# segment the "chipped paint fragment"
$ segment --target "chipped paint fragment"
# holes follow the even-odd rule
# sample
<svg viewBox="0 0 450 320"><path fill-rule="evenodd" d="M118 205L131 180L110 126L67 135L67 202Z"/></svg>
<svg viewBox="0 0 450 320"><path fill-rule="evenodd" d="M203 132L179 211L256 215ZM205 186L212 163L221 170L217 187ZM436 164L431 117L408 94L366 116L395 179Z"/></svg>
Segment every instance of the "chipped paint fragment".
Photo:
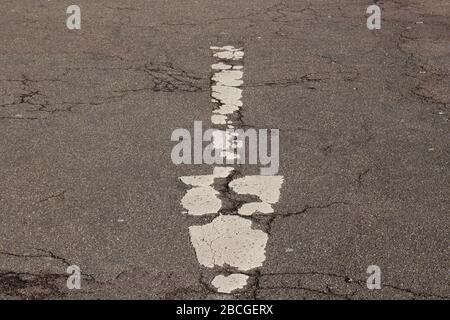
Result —
<svg viewBox="0 0 450 320"><path fill-rule="evenodd" d="M238 274L230 274L229 276L219 275L216 276L211 283L217 290L218 292L223 293L230 293L238 289L240 289L244 288L247 284L249 277L249 276L242 274L236 273Z"/></svg>

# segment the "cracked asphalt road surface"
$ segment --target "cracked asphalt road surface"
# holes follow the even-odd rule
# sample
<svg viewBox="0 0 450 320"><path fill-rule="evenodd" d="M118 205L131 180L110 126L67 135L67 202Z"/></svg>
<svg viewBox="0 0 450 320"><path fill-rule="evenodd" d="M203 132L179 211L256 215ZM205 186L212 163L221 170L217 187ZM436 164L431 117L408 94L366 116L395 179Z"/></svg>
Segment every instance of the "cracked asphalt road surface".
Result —
<svg viewBox="0 0 450 320"><path fill-rule="evenodd" d="M276 299L448 299L448 241L450 196L450 3L445 0L414 0L376 1L382 9L382 30L367 30L365 10L373 0L276 0L94 1L77 0L82 16L82 30L70 31L65 27L66 9L73 1L1 0L0 31L0 299L101 299L122 298L145 299L202 299L209 298ZM212 111L210 86L211 66L214 62L209 47L229 45L245 47L245 69L240 120L243 127L280 129L280 172L284 177L280 200L275 206L275 214L263 217L259 221L269 235L264 265L253 274L247 286L231 295L219 295L210 285L212 277L202 271L187 233L193 218L182 214L181 200L187 188L177 178L189 175L210 174L210 165L174 165L171 160L171 132L178 128L192 128L194 120L209 123ZM71 264L79 265L83 274L81 290L67 290L65 269ZM378 265L382 271L382 290L366 289L367 266ZM241 165L240 172L255 175L257 167Z"/></svg>

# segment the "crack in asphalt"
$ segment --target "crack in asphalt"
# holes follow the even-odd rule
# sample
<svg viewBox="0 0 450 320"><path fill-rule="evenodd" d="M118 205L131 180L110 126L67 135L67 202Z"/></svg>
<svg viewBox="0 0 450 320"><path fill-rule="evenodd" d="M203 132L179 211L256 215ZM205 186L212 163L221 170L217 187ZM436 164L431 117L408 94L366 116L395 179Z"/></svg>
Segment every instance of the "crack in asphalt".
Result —
<svg viewBox="0 0 450 320"><path fill-rule="evenodd" d="M67 266L70 266L71 264L69 261L62 257L57 255L51 251L38 248L34 248L32 249L43 253L44 254L21 254L12 252L4 251L0 251L0 255L4 255L9 256L20 258L27 258L25 259L32 258L51 258L53 259L61 262Z"/></svg>
<svg viewBox="0 0 450 320"><path fill-rule="evenodd" d="M65 281L66 275L48 273L40 274L8 271L6 272L0 272L0 296L17 297L23 299L28 299L37 300L53 298L64 298L67 294L61 287L58 282Z"/></svg>
<svg viewBox="0 0 450 320"><path fill-rule="evenodd" d="M251 277L251 285L247 288L233 294L235 298L251 299L256 300L265 299L265 297L259 297L264 290L294 290L301 291L349 300L358 299L357 294L367 290L366 280L358 279L345 274L340 274L329 272L312 271L294 272L264 272L259 269L247 272L233 270L233 268L227 269L221 269L224 274L241 273ZM303 285L282 285L268 286L260 284L263 278L278 277L281 276L297 276L301 278L296 281L311 279L312 276L318 276L326 278L339 279L344 284L357 286L353 289L349 287L350 293L340 293L335 291L336 287L333 288L330 284L325 281L321 281L321 285L325 285L323 290ZM198 290L193 288L179 288L166 295L166 298L171 298L178 297L178 294L185 294L198 293L204 298L208 298L208 294L219 298L223 295L218 294L211 285L209 279L203 273L199 273L199 277L198 282L200 283L202 290ZM414 299L440 299L445 300L450 298L450 296L446 296L433 293L419 291L388 283L383 283L381 288L388 288L403 293L412 295ZM183 295L178 298L185 298Z"/></svg>
<svg viewBox="0 0 450 320"><path fill-rule="evenodd" d="M89 106L96 106L116 101L121 101L127 94L132 93L149 90L155 92L198 92L206 89L205 82L205 78L184 70L175 66L170 62L163 63L146 63L141 66L123 66L115 68L107 68L107 70L126 70L146 74L151 85L141 87L120 89L109 92L102 92L94 100L85 102L77 101L64 101L62 102L50 101L45 92L40 89L35 88L33 84L58 83L68 83L69 76L65 73L59 77L65 77L65 79L51 78L33 79L24 74L22 74L20 79L0 79L0 82L18 83L21 87L14 89L24 91L15 94L4 89L0 96L5 97L11 97L13 101L0 104L0 110L14 112L14 108L31 106L33 109L17 111L12 115L0 115L0 120L35 120L48 118L44 116L27 116L26 113L53 115L60 112L72 112L74 107ZM87 52L84 54L96 60L102 61L106 59L116 61L129 61L118 55L106 55L101 53ZM66 71L79 69L79 71L92 70L98 70L98 67L87 67L83 68L65 68Z"/></svg>
<svg viewBox="0 0 450 320"><path fill-rule="evenodd" d="M30 299L37 300L53 298L63 298L68 296L69 292L66 288L66 282L69 275L66 273L50 273L46 272L40 273L20 272L0 270L0 296L3 295L10 297L17 297L25 299ZM62 263L66 266L74 265L63 257L58 255L51 251L38 248L35 248L36 251L42 252L45 254L20 254L12 252L1 251L0 255L23 259L33 259L48 258L53 259ZM81 272L82 281L88 284L88 287L84 286L83 292L90 293L89 285L107 285L112 283L115 279L104 281L98 280L93 274Z"/></svg>
<svg viewBox="0 0 450 320"><path fill-rule="evenodd" d="M450 78L448 73L441 69L431 65L427 60L423 58L415 51L409 51L404 48L407 44L416 42L422 40L418 37L410 37L405 34L411 32L408 30L399 33L396 42L396 47L400 54L405 57L404 70L404 74L410 78L415 80L415 84L409 84L406 90L401 90L401 95L406 99L419 101L423 104L429 104L449 109L449 103L441 100L431 92L427 92L424 88L424 84L433 81L440 83L449 90L450 90L448 83L450 83ZM423 17L425 20L426 16Z"/></svg>
<svg viewBox="0 0 450 320"><path fill-rule="evenodd" d="M327 80L330 78L325 77L324 74L316 74L310 73L301 76L297 79L285 79L266 81L262 82L248 83L243 85L243 88L248 87L265 87L263 86L272 87L284 87L297 86L306 84L319 83Z"/></svg>
<svg viewBox="0 0 450 320"><path fill-rule="evenodd" d="M330 295L347 299L352 299L360 289L368 290L366 285L366 281L364 280L354 278L347 275L343 275L334 273L313 271L305 271L303 272L290 272L268 273L262 273L260 272L256 273L256 279L252 293L252 297L256 300L258 300L258 291L265 290L285 289L300 290L326 295ZM354 284L359 287L350 294L344 294L333 292L329 286L329 284L326 284L326 290L322 290L301 286L261 286L260 283L261 278L275 276L315 276L315 275L332 278L336 278L341 279L344 283ZM385 287L413 295L416 298L430 298L447 299L450 297L431 293L422 292L390 284L383 283L381 287Z"/></svg>
<svg viewBox="0 0 450 320"><path fill-rule="evenodd" d="M65 298L68 294L65 285L68 275L64 273L51 273L45 272L41 273L19 272L8 270L0 270L0 296L17 297L24 299L28 299L37 300L53 298ZM67 267L73 264L65 258L56 254L52 251L38 248L34 248L33 250L43 253L41 254L27 254L5 251L0 251L0 255L23 259L36 259L49 258L60 262ZM90 283L106 284L103 282L97 281L93 275L82 272L83 281Z"/></svg>
<svg viewBox="0 0 450 320"><path fill-rule="evenodd" d="M305 205L304 208L299 211L295 212L289 212L280 216L287 217L295 215L299 215L307 213L307 211L311 210L312 209L325 209L335 205L352 205L352 203L344 201L333 201L335 202L331 202L324 205Z"/></svg>
<svg viewBox="0 0 450 320"><path fill-rule="evenodd" d="M370 171L369 167L368 169L366 169L360 173L358 175L357 179L358 185L363 186L363 181L366 176Z"/></svg>
<svg viewBox="0 0 450 320"><path fill-rule="evenodd" d="M172 63L168 62L168 63L157 65L149 63L145 65L143 69L149 76L153 78L153 85L152 90L156 92L162 91L165 92L175 92L179 91L186 92L195 92L204 90L205 88L198 84L201 79L202 81L202 77L197 76L182 69L174 67Z"/></svg>

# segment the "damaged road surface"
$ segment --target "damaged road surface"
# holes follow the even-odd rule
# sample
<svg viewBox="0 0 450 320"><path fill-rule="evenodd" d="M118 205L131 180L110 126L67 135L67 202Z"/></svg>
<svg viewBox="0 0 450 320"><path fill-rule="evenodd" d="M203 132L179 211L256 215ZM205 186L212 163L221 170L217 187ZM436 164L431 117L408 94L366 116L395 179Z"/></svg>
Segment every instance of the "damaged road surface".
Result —
<svg viewBox="0 0 450 320"><path fill-rule="evenodd" d="M81 9L81 30L69 30L65 25L67 3L57 1L3 0L0 36L0 299L401 299L449 299L448 274L448 239L450 200L450 4L445 0L377 2L382 10L381 30L368 30L366 10L374 1L294 0L168 1L77 1ZM212 148L225 160L237 160L240 147L227 129L278 129L279 149L279 161L271 164L274 171L265 176L260 164L175 164L171 158L174 130L193 127L200 120L206 129L214 129ZM368 290L368 266L378 266L381 271L381 289ZM78 266L81 273L80 289L68 289L69 266Z"/></svg>

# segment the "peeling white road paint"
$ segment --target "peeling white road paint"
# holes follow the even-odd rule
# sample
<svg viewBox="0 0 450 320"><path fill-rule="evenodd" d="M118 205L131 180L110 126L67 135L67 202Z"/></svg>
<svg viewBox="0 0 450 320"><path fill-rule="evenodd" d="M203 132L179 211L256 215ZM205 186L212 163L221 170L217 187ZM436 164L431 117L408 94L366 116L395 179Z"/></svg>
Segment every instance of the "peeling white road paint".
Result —
<svg viewBox="0 0 450 320"><path fill-rule="evenodd" d="M247 203L242 205L241 207L238 211L239 215L248 216L250 216L256 213L267 214L269 214L274 212L272 207L270 203L264 202L254 202L252 203Z"/></svg>
<svg viewBox="0 0 450 320"><path fill-rule="evenodd" d="M211 214L213 214L220 210L222 203L220 199L218 198L219 192L210 187L198 187L188 190L185 196L181 202L182 206L187 209L187 214L197 216Z"/></svg>
<svg viewBox="0 0 450 320"><path fill-rule="evenodd" d="M231 114L239 110L240 109L238 106L222 105L217 109L212 112L214 113L221 114L223 115L230 114ZM215 101L217 101L216 99Z"/></svg>
<svg viewBox="0 0 450 320"><path fill-rule="evenodd" d="M217 290L218 292L225 293L230 293L235 290L244 288L247 283L249 276L242 274L232 274L228 276L219 275L215 277L211 283Z"/></svg>
<svg viewBox="0 0 450 320"><path fill-rule="evenodd" d="M249 194L258 196L262 202L256 202L244 204L238 211L239 214L248 216L257 213L269 214L274 212L271 204L278 202L280 195L280 191L283 180L283 176L247 176L233 181L228 184L232 190L239 194Z"/></svg>
<svg viewBox="0 0 450 320"><path fill-rule="evenodd" d="M210 48L212 50L216 52L212 55L220 59L235 60L239 60L243 58L244 57L244 53L241 49L237 49L232 46L228 46L220 47L214 46Z"/></svg>
<svg viewBox="0 0 450 320"><path fill-rule="evenodd" d="M220 114L216 114L211 117L211 120L213 124L226 124L227 122L227 117L224 115Z"/></svg>
<svg viewBox="0 0 450 320"><path fill-rule="evenodd" d="M243 71L239 70L222 70L222 71L215 73L213 77L212 78L213 81L216 81L218 86L224 86L237 87L242 85L243 83L242 76L243 78Z"/></svg>
<svg viewBox="0 0 450 320"><path fill-rule="evenodd" d="M252 229L252 221L235 215L220 215L208 224L200 226L191 226L189 229L191 240L196 252L199 263L206 267L223 266L228 265L234 267L242 271L247 271L257 267L260 267L265 259L265 246L269 236L264 231Z"/></svg>
<svg viewBox="0 0 450 320"><path fill-rule="evenodd" d="M218 198L219 192L212 187L215 178L225 178L232 172L233 168L231 167L216 167L212 175L186 176L180 177L180 180L184 183L193 187L187 191L181 202L182 206L187 210L186 214L197 216L217 213L221 209L222 201Z"/></svg>
<svg viewBox="0 0 450 320"><path fill-rule="evenodd" d="M212 69L215 70L227 70L232 68L232 65L226 64L222 62L218 62L220 63L214 64L212 65Z"/></svg>
<svg viewBox="0 0 450 320"><path fill-rule="evenodd" d="M212 93L213 101L219 104L220 108L212 112L215 113L211 119L213 124L226 124L228 123L226 115L231 114L239 110L242 105L242 89L239 87L243 85L243 66L234 62L233 64L221 61L212 65L212 69L216 71L212 77L212 79L215 83L212 87ZM227 60L239 61L244 55L243 51L230 46L225 47L211 47L211 49L215 51L214 56ZM217 116L218 112L221 116Z"/></svg>
<svg viewBox="0 0 450 320"><path fill-rule="evenodd" d="M242 89L236 88L237 87L232 87L220 85L213 85L212 87L213 93L213 97L218 101L225 105L242 107L242 101L239 100L242 98Z"/></svg>
<svg viewBox="0 0 450 320"><path fill-rule="evenodd" d="M230 187L236 192L242 194L253 194L258 196L264 201L269 203L273 203L277 202L280 196L280 190L283 180L283 176L258 176L248 176L241 178L235 180L230 183Z"/></svg>
<svg viewBox="0 0 450 320"><path fill-rule="evenodd" d="M227 185L235 192L239 194L254 195L260 198L258 202L245 203L234 213L226 215L220 214L222 203L219 191L214 188L215 178L232 178L234 167L215 167L211 175L188 176L180 177L181 181L190 187L181 201L182 206L186 209L187 214L197 216L213 214L217 216L209 223L202 225L194 225L189 228L190 238L198 260L201 265L208 268L233 267L238 271L248 271L262 266L265 259L265 249L268 239L267 233L254 227L250 217L254 214L274 214L273 206L280 198L280 189L283 182L283 176L247 176L233 180ZM223 129L239 127L241 123L234 123L234 119L240 118L235 115L242 107L243 66L241 61L244 56L243 50L232 46L223 47L211 47L214 56L219 60L211 66L214 71L212 78L214 83L211 88L212 102L214 106L211 118L212 124L217 127L212 136L213 148L225 161L239 159L238 149L242 147L235 141L236 133L229 132ZM246 286L250 277L244 274L235 273L230 275L216 275L211 284L220 293L230 293Z"/></svg>

